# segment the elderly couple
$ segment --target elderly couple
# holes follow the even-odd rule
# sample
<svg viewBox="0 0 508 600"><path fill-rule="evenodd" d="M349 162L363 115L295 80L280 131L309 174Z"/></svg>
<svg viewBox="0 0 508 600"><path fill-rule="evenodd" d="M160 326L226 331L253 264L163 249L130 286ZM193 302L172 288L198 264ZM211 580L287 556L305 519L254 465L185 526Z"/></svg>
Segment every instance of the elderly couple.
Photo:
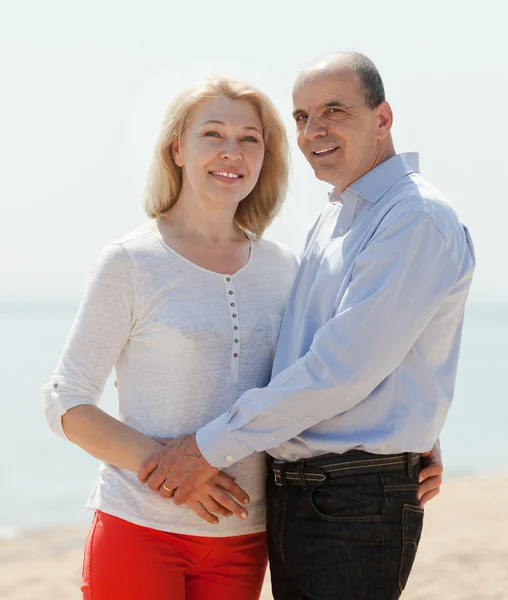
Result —
<svg viewBox="0 0 508 600"><path fill-rule="evenodd" d="M300 263L288 249L261 236L282 205L287 185L288 151L284 127L274 105L258 89L225 77L211 77L178 97L167 111L149 174L143 206L151 221L106 247L95 265L57 368L45 390L45 410L51 429L102 461L99 480L87 504L95 511L84 555L82 590L85 600L252 600L259 599L268 557L274 598L292 600L390 600L400 597L412 568L423 524L423 505L439 491L442 469L438 439L453 397L465 303L474 270L474 253L469 234L438 190L419 174L417 154L396 154L390 132L393 118L377 68L367 57L356 53L334 53L315 60L299 74L292 91L298 144L318 178L334 187L308 234ZM98 408L103 388L114 366L118 383L119 413L115 419Z"/></svg>

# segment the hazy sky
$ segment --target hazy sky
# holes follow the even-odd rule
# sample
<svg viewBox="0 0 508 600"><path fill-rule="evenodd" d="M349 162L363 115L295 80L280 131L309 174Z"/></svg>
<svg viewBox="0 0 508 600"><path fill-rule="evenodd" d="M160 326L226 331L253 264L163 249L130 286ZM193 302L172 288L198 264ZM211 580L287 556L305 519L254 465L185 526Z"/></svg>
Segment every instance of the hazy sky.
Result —
<svg viewBox="0 0 508 600"><path fill-rule="evenodd" d="M508 44L506 30L508 10L505 0L476 2L449 0L363 2L254 0L223 3L191 0L167 1L49 0L42 1L0 0L0 295L29 294L53 297L78 295L97 255L104 245L132 229L145 219L140 204L146 171L165 108L173 96L184 87L214 72L225 72L256 84L273 99L287 123L292 146L293 166L291 188L283 214L267 234L299 251L307 228L327 199L327 185L317 181L296 147L291 111L291 87L298 70L317 55L333 50L355 50L368 54L380 69L395 116L394 137L397 151L420 151L422 173L443 191L473 234L478 264L472 298L508 300L508 256L504 235L508 218L506 173L508 161Z"/></svg>

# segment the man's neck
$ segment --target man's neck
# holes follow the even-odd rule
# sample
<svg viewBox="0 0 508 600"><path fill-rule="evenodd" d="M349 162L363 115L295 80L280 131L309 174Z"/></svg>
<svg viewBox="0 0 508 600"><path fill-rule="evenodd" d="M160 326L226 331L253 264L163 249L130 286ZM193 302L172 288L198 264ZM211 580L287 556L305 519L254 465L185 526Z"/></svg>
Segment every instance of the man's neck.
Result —
<svg viewBox="0 0 508 600"><path fill-rule="evenodd" d="M390 137L387 143L380 147L374 156L368 167L361 172L353 179L347 182L340 182L334 186L335 190L338 195L342 194L348 187L367 173L371 171L381 164L393 157L397 155L392 141Z"/></svg>

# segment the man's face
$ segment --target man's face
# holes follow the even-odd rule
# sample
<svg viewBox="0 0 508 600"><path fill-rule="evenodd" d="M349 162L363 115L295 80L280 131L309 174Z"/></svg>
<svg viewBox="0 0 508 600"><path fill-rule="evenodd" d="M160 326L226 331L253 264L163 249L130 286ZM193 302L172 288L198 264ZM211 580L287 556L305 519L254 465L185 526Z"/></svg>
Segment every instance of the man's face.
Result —
<svg viewBox="0 0 508 600"><path fill-rule="evenodd" d="M379 107L373 110L368 107L361 89L358 75L351 69L345 66L328 70L318 70L302 74L298 79L293 90L294 116L297 126L297 143L311 165L317 178L333 185L342 191L353 182L375 166L380 150L381 141L387 136L380 124Z"/></svg>

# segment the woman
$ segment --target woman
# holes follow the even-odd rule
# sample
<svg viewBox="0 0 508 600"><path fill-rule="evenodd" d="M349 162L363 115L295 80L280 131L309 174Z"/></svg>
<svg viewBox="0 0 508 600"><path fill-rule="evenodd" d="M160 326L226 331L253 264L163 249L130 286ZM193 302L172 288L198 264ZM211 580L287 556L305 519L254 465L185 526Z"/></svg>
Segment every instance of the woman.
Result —
<svg viewBox="0 0 508 600"><path fill-rule="evenodd" d="M144 208L152 221L107 247L96 263L57 369L45 389L45 410L51 429L103 461L99 481L87 505L96 511L85 550L82 591L84 599L219 599L253 600L259 597L266 565L263 455L253 455L195 491L186 507L179 507L138 483L136 473L144 460L161 446L155 438L172 438L198 429L231 406L245 390L268 384L279 327L298 263L289 250L260 238L280 208L287 184L287 143L284 127L273 105L263 94L247 85L224 77L213 77L185 92L168 109L150 170ZM119 393L119 419L115 419L97 408L103 388L114 365ZM219 520L213 513L241 517Z"/></svg>

